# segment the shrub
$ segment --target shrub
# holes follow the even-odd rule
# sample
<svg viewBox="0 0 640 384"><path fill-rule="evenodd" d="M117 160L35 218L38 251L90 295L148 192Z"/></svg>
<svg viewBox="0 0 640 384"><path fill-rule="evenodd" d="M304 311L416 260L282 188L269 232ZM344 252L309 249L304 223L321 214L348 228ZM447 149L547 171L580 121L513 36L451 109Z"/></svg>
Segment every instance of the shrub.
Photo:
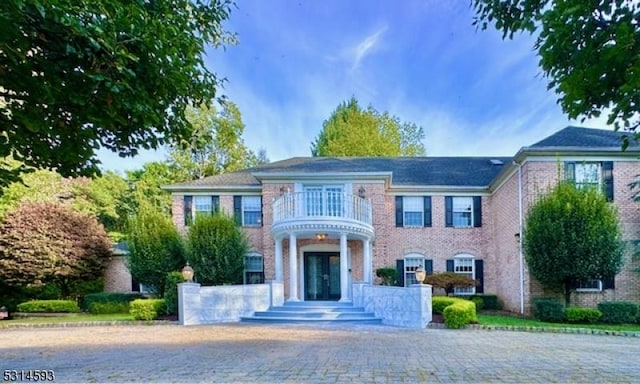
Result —
<svg viewBox="0 0 640 384"><path fill-rule="evenodd" d="M635 303L619 301L620 302L602 302L598 304L598 308L602 313L601 321L605 323L614 324L630 324L635 322L638 315L638 307Z"/></svg>
<svg viewBox="0 0 640 384"><path fill-rule="evenodd" d="M555 299L551 298L539 298L534 300L534 317L541 321L550 322L562 322L564 319L564 306L559 302Z"/></svg>
<svg viewBox="0 0 640 384"><path fill-rule="evenodd" d="M438 314L442 315L444 313L444 309L449 306L459 301L463 301L465 299L453 298L455 297L439 296L434 296L432 299L432 312Z"/></svg>
<svg viewBox="0 0 640 384"><path fill-rule="evenodd" d="M71 313L80 312L80 309L75 301L71 300L34 300L18 304L17 308L19 312L34 313Z"/></svg>
<svg viewBox="0 0 640 384"><path fill-rule="evenodd" d="M476 307L476 311L482 310L484 307L484 301L482 297L479 297L475 296L471 298L471 301L474 303Z"/></svg>
<svg viewBox="0 0 640 384"><path fill-rule="evenodd" d="M90 308L93 303L114 303L127 304L133 300L143 298L143 295L139 293L112 293L103 292L97 293L89 294L83 297L81 301L81 308L85 311L90 311Z"/></svg>
<svg viewBox="0 0 640 384"><path fill-rule="evenodd" d="M185 281L180 272L169 272L167 275L166 280L164 296L166 311L167 314L176 314L178 311L178 298L177 285Z"/></svg>
<svg viewBox="0 0 640 384"><path fill-rule="evenodd" d="M572 323L589 323L593 324L598 322L602 316L602 312L597 309L589 308L569 307L565 309L564 314L566 321Z"/></svg>
<svg viewBox="0 0 640 384"><path fill-rule="evenodd" d="M165 304L164 299L136 299L130 303L130 309L129 313L132 315L135 320L153 320L164 314Z"/></svg>
<svg viewBox="0 0 640 384"><path fill-rule="evenodd" d="M483 301L483 308L489 310L498 310L502 309L502 306L496 294L477 294L472 296L472 301L474 297L475 298L481 298Z"/></svg>
<svg viewBox="0 0 640 384"><path fill-rule="evenodd" d="M472 301L464 300L460 300L446 307L443 312L444 322L447 328L454 329L461 328L471 323L477 322L476 305Z"/></svg>
<svg viewBox="0 0 640 384"><path fill-rule="evenodd" d="M376 269L376 276L382 279L382 285L388 286L392 286L396 284L397 272L396 268L390 267L383 267L385 268L380 268Z"/></svg>
<svg viewBox="0 0 640 384"><path fill-rule="evenodd" d="M104 314L125 313L129 313L130 307L128 302L107 302L103 303L97 302L92 302L89 307L89 312L93 314Z"/></svg>
<svg viewBox="0 0 640 384"><path fill-rule="evenodd" d="M435 287L444 289L447 295L453 294L455 287L462 288L477 286L478 282L477 281L465 275L453 272L444 272L442 273L436 273L431 275L427 275L424 282L425 284L429 284Z"/></svg>

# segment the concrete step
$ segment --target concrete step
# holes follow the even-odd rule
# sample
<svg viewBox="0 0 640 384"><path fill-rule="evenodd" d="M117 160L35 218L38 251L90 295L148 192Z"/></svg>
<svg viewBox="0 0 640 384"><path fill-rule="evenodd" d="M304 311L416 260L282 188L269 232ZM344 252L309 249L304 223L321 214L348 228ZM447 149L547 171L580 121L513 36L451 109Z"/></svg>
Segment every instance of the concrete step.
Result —
<svg viewBox="0 0 640 384"><path fill-rule="evenodd" d="M269 309L271 310L255 312L253 316L268 317L274 317L283 318L290 317L314 319L337 319L341 318L360 319L369 319L375 317L373 313L360 311L361 312L351 312L329 311L302 311L298 312L294 311L281 311L274 309Z"/></svg>
<svg viewBox="0 0 640 384"><path fill-rule="evenodd" d="M280 323L287 322L295 323L306 322L322 323L339 322L354 322L368 324L381 324L381 319L376 317L373 313L364 311L363 307L355 307L350 303L341 303L333 301L308 301L304 302L286 302L283 306L273 307L266 311L261 311L255 312L252 316L242 317L240 321L247 322L251 321Z"/></svg>

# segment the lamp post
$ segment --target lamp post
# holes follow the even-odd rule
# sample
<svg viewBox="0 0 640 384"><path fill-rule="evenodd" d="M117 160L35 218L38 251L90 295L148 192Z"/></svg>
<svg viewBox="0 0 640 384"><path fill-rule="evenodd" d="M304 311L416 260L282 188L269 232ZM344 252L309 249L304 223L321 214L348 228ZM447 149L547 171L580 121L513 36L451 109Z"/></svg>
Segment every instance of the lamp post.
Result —
<svg viewBox="0 0 640 384"><path fill-rule="evenodd" d="M426 273L423 267L421 266L419 266L415 271L415 277L419 284L422 285L426 277Z"/></svg>
<svg viewBox="0 0 640 384"><path fill-rule="evenodd" d="M183 279L187 282L193 282L194 271L192 267L190 266L188 262L187 262L185 266L182 270L181 272Z"/></svg>

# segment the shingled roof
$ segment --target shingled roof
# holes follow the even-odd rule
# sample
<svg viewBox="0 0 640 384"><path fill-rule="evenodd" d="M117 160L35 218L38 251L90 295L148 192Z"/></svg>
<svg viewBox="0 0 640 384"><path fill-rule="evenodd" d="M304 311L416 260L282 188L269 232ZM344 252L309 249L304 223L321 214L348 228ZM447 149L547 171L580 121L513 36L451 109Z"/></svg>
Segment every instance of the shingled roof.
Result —
<svg viewBox="0 0 640 384"><path fill-rule="evenodd" d="M625 132L569 126L524 149L527 150L569 150L573 149L598 151L596 150L607 150L620 151L622 142L624 136L630 138L628 150L640 150L639 143L631 139L633 134Z"/></svg>

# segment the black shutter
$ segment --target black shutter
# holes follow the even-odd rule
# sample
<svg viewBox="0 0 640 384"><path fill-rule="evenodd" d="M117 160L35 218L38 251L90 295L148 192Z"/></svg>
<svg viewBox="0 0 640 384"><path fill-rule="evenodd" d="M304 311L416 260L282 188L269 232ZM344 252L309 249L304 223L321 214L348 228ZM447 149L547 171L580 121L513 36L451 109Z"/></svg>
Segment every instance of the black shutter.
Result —
<svg viewBox="0 0 640 384"><path fill-rule="evenodd" d="M575 181L575 162L565 162L565 180L571 181Z"/></svg>
<svg viewBox="0 0 640 384"><path fill-rule="evenodd" d="M188 226L192 223L193 219L192 214L193 200L193 196L188 195L184 195L184 202L183 206L184 210L184 226Z"/></svg>
<svg viewBox="0 0 640 384"><path fill-rule="evenodd" d="M403 197L401 196L396 196L395 199L395 205L396 227L403 227Z"/></svg>
<svg viewBox="0 0 640 384"><path fill-rule="evenodd" d="M477 293L484 293L484 286L483 265L483 260L475 260L475 279L477 280L478 284L475 291Z"/></svg>
<svg viewBox="0 0 640 384"><path fill-rule="evenodd" d="M446 271L449 272L454 272L454 261L453 259L449 259L447 260L446 261Z"/></svg>
<svg viewBox="0 0 640 384"><path fill-rule="evenodd" d="M261 195L260 198L260 225L262 228L264 219L263 210L263 206L262 204L263 200Z"/></svg>
<svg viewBox="0 0 640 384"><path fill-rule="evenodd" d="M397 259L396 262L397 282L397 286L404 287L404 260L402 259Z"/></svg>
<svg viewBox="0 0 640 384"><path fill-rule="evenodd" d="M219 196L211 196L211 200L212 212L210 213L214 214L218 212L219 212Z"/></svg>
<svg viewBox="0 0 640 384"><path fill-rule="evenodd" d="M476 227L481 227L482 225L482 203L481 196L474 196L473 199L473 226Z"/></svg>
<svg viewBox="0 0 640 384"><path fill-rule="evenodd" d="M450 196L445 196L445 226L448 227L453 227L453 204L452 197Z"/></svg>
<svg viewBox="0 0 640 384"><path fill-rule="evenodd" d="M233 196L233 206L234 218L237 225L240 226L242 225L242 197L240 196Z"/></svg>
<svg viewBox="0 0 640 384"><path fill-rule="evenodd" d="M604 186L604 190L605 196L607 201L611 202L614 198L613 171L613 161L607 161L602 163L603 175Z"/></svg>
<svg viewBox="0 0 640 384"><path fill-rule="evenodd" d="M425 271L427 275L432 275L433 273L433 260L429 259L425 259L424 261L425 265Z"/></svg>
<svg viewBox="0 0 640 384"><path fill-rule="evenodd" d="M608 289L615 289L615 276L609 276L611 277L606 277L602 279L602 286L603 290Z"/></svg>
<svg viewBox="0 0 640 384"><path fill-rule="evenodd" d="M424 215L424 227L431 227L432 225L432 217L431 200L431 196L425 196L424 199L424 205L423 209Z"/></svg>

